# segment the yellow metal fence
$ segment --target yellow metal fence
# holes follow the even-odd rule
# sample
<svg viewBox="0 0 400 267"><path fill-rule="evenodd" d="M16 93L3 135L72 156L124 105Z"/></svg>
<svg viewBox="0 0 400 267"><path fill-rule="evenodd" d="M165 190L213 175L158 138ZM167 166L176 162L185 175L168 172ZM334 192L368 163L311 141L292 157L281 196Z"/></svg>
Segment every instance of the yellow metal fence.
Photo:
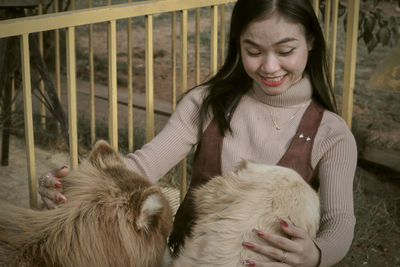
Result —
<svg viewBox="0 0 400 267"><path fill-rule="evenodd" d="M108 23L108 95L109 141L114 148L118 150L117 91L117 29L116 24L118 20L128 19L127 33L128 39L128 121L129 151L133 149L132 100L132 33L131 18L145 16L145 75L146 97L146 142L154 137L154 83L153 70L154 66L153 57L153 15L163 13L171 13L171 31L172 111L176 106L177 70L176 17L179 12L180 38L180 75L179 79L181 93L186 91L188 86L187 40L188 24L188 10L195 9L195 81L197 85L200 81L200 8L209 7L211 11L210 73L215 74L218 69L218 60L223 63L225 51L225 5L237 1L233 0L157 0L134 2L129 1L125 4L111 5L111 1L107 0L107 6L92 8L92 0L88 0L88 8L63 12L59 12L58 1L54 1L54 13L29 17L0 21L0 38L20 36L22 78L25 122L25 136L27 149L30 204L34 208L37 204L37 198L33 127L32 110L29 35L51 30L55 30L55 72L57 93L60 98L60 58L59 29L66 29L66 66L67 78L70 158L70 165L72 169L76 169L78 162L76 65L75 30L77 26L89 25L89 52L91 115L91 142L95 141L94 68L93 53L93 24L104 22ZM352 108L356 55L359 0L348 1L348 12L343 91L343 106L342 115L351 127ZM334 81L337 27L338 0L326 0L326 6L324 30L331 57L332 81ZM182 165L181 197L186 193L186 160ZM319 4L319 0L313 0L313 5L316 11ZM75 10L75 1L71 1L71 7ZM43 44L39 43L41 52L43 55ZM218 28L218 18L220 23Z"/></svg>

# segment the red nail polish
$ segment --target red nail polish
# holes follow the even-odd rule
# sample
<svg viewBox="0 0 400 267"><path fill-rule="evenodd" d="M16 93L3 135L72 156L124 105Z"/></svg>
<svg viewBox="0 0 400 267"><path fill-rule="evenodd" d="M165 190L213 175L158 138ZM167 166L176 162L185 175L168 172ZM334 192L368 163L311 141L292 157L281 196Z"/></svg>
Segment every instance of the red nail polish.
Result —
<svg viewBox="0 0 400 267"><path fill-rule="evenodd" d="M288 224L285 220L281 219L280 221L280 225L283 227L288 227Z"/></svg>
<svg viewBox="0 0 400 267"><path fill-rule="evenodd" d="M242 242L242 245L248 248L254 248L254 244L253 244L249 242Z"/></svg>
<svg viewBox="0 0 400 267"><path fill-rule="evenodd" d="M264 233L261 231L256 229L252 229L252 231L256 233L257 235L261 237L262 236L264 236Z"/></svg>
<svg viewBox="0 0 400 267"><path fill-rule="evenodd" d="M60 202L64 202L67 200L63 197L58 197L58 199Z"/></svg>
<svg viewBox="0 0 400 267"><path fill-rule="evenodd" d="M60 183L56 183L55 186L57 188L62 188L62 184Z"/></svg>
<svg viewBox="0 0 400 267"><path fill-rule="evenodd" d="M243 263L247 266L256 266L254 261L248 260L244 260L244 262Z"/></svg>

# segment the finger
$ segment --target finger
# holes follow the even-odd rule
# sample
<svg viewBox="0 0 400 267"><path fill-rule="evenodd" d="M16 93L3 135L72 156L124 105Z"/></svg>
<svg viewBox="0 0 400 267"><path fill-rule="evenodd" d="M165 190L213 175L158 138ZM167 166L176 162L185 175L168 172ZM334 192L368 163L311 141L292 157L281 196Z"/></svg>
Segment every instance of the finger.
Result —
<svg viewBox="0 0 400 267"><path fill-rule="evenodd" d="M68 175L69 171L70 171L68 167L66 166L65 166L61 167L62 168L52 170L51 173L54 177L61 178L63 178Z"/></svg>
<svg viewBox="0 0 400 267"><path fill-rule="evenodd" d="M266 241L271 245L282 250L286 251L293 252L297 251L298 247L298 245L293 241L286 237L279 235L267 232L262 231L257 229L253 229L253 233L254 232L261 238Z"/></svg>
<svg viewBox="0 0 400 267"><path fill-rule="evenodd" d="M40 177L38 181L39 185L39 189L42 188L50 188L48 189L55 188L62 188L62 185L58 178L53 176L54 175L50 172L46 174L45 174Z"/></svg>
<svg viewBox="0 0 400 267"><path fill-rule="evenodd" d="M286 267L291 266L285 263L277 262L262 262L254 260L246 259L248 260L245 260L241 263L245 266L249 266L264 267Z"/></svg>
<svg viewBox="0 0 400 267"><path fill-rule="evenodd" d="M291 223L286 221L286 220L281 219L280 222L281 229L282 229L284 233L290 236L295 238L299 238L303 239L307 237L307 233L301 228L297 227Z"/></svg>
<svg viewBox="0 0 400 267"><path fill-rule="evenodd" d="M267 245L247 242L243 242L242 245L245 247L250 249L255 252L268 257L274 259L279 262L284 261L286 262L289 256L289 252L285 252L282 249Z"/></svg>
<svg viewBox="0 0 400 267"><path fill-rule="evenodd" d="M47 209L54 209L56 208L56 204L53 201L46 197L42 197L42 201L44 205Z"/></svg>
<svg viewBox="0 0 400 267"><path fill-rule="evenodd" d="M66 197L57 190L55 189L51 189L44 187L39 187L38 190L39 194L41 195L42 199L46 198L55 203L65 203L66 201Z"/></svg>

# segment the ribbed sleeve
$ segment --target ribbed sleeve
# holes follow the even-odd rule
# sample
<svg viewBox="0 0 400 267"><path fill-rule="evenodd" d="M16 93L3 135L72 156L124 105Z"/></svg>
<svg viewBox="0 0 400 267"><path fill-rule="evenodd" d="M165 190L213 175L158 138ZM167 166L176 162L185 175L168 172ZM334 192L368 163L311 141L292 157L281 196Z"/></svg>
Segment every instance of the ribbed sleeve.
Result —
<svg viewBox="0 0 400 267"><path fill-rule="evenodd" d="M321 258L321 266L330 266L338 262L345 256L349 249L354 235L354 227L355 223L353 193L353 182L357 159L357 152L355 140L342 119L331 113L326 113L319 140L318 151L315 157L321 157L318 164L320 187L321 214L322 214L320 230L315 241L322 253Z"/></svg>

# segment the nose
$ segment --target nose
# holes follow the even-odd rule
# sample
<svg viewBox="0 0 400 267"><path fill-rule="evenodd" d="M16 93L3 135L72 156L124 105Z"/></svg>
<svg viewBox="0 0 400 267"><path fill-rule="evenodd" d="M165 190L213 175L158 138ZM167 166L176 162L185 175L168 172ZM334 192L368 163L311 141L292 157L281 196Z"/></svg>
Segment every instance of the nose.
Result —
<svg viewBox="0 0 400 267"><path fill-rule="evenodd" d="M265 55L262 62L261 69L264 73L269 74L277 72L280 68L279 60L276 56L269 54L271 55Z"/></svg>

